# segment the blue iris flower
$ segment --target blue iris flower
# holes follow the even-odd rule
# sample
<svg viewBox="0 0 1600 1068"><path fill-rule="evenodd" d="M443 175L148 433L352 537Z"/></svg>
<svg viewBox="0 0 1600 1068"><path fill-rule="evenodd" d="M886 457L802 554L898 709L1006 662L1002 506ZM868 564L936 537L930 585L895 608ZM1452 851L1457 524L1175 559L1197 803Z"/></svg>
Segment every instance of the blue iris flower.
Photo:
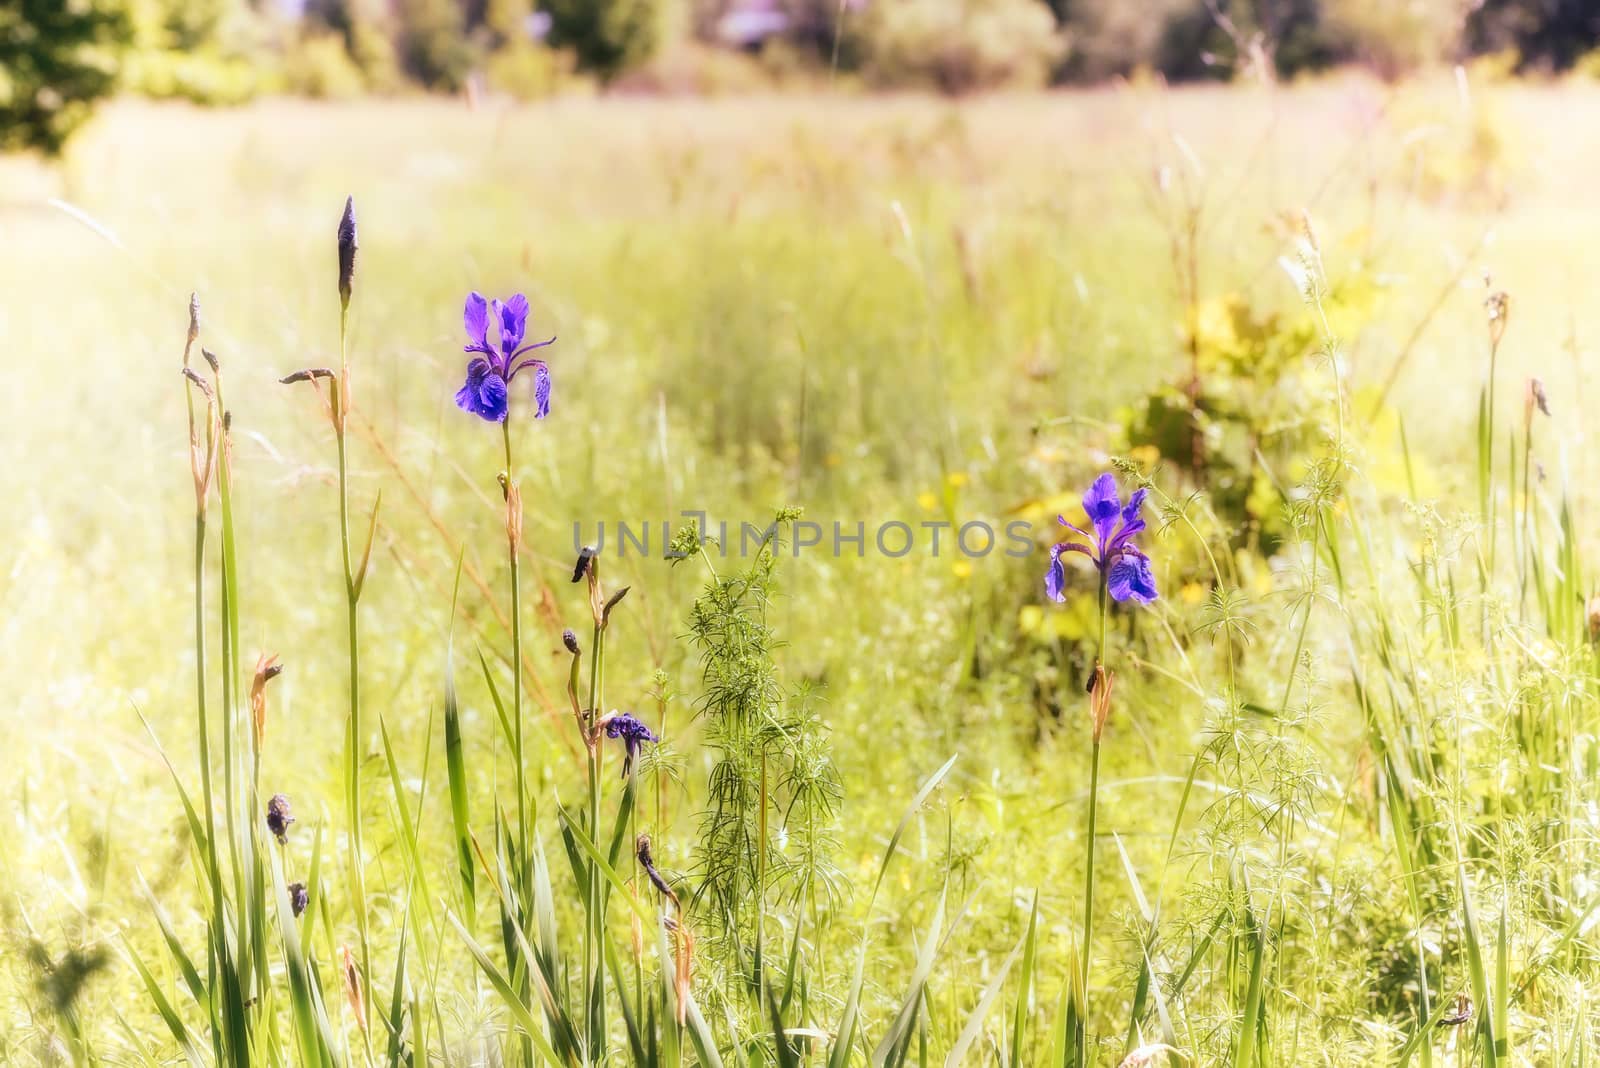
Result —
<svg viewBox="0 0 1600 1068"><path fill-rule="evenodd" d="M541 342L523 344L529 312L528 299L519 292L503 303L497 299L492 301L473 291L466 299L464 321L468 339L464 352L478 354L468 364L466 381L455 397L458 407L491 422L504 422L508 413L508 386L518 373L530 368L534 376L535 418L542 418L548 415L551 385L549 370L544 360L530 354L553 343L554 337ZM496 329L497 343L490 343L489 336L491 321Z"/></svg>
<svg viewBox="0 0 1600 1068"><path fill-rule="evenodd" d="M1099 571L1108 592L1117 602L1134 601L1146 605L1157 599L1158 595L1149 558L1131 540L1147 527L1140 514L1148 493L1147 489L1141 488L1133 492L1126 506L1122 504L1115 479L1110 472L1099 476L1083 498L1083 506L1094 532L1085 531L1058 515L1058 521L1086 539L1088 544L1072 541L1061 542L1052 547L1050 563L1045 582L1047 594L1056 602L1065 602L1065 568L1061 558L1065 552L1080 552L1089 557Z"/></svg>
<svg viewBox="0 0 1600 1068"><path fill-rule="evenodd" d="M627 776L643 743L657 743L661 740L646 724L630 713L614 714L603 722L603 727L608 738L622 740L625 747L625 756L622 775Z"/></svg>

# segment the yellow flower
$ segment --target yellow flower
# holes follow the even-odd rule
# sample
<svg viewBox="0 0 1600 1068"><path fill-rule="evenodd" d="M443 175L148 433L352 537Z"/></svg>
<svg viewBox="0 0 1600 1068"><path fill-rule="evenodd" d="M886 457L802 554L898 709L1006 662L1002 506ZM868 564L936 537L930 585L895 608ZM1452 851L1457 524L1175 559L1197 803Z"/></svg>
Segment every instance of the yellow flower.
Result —
<svg viewBox="0 0 1600 1068"><path fill-rule="evenodd" d="M1147 470L1154 467L1160 461L1160 451L1154 444L1141 444L1131 448L1128 453L1129 458L1140 465L1140 467Z"/></svg>
<svg viewBox="0 0 1600 1068"><path fill-rule="evenodd" d="M918 505L925 511L933 511L937 509L939 503L936 495L929 491L925 491L918 494L917 499Z"/></svg>
<svg viewBox="0 0 1600 1068"><path fill-rule="evenodd" d="M967 484L968 480L968 476L963 472L956 471L949 474L946 479L948 485L953 488L960 488Z"/></svg>
<svg viewBox="0 0 1600 1068"><path fill-rule="evenodd" d="M973 567L970 561L964 560L956 561L952 566L952 573L958 578L964 580L970 578L973 572Z"/></svg>
<svg viewBox="0 0 1600 1068"><path fill-rule="evenodd" d="M1199 583L1191 581L1184 584L1180 591L1180 598L1185 605L1196 605L1205 599L1206 589Z"/></svg>

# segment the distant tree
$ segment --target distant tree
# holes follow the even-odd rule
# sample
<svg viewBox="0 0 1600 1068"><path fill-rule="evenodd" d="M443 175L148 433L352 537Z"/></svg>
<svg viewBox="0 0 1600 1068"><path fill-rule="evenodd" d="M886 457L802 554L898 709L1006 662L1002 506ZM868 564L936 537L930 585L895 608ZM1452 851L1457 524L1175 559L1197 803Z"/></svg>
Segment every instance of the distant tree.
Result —
<svg viewBox="0 0 1600 1068"><path fill-rule="evenodd" d="M397 0L394 7L398 53L401 65L412 78L431 89L454 90L463 86L478 56L468 37L467 11L455 0Z"/></svg>
<svg viewBox="0 0 1600 1068"><path fill-rule="evenodd" d="M95 101L112 91L116 77L115 54L126 44L131 31L121 5L105 0L81 0L75 4L56 0L11 0L0 6L0 150L35 148L51 155L59 153L68 136L88 117Z"/></svg>
<svg viewBox="0 0 1600 1068"><path fill-rule="evenodd" d="M571 48L580 67L608 82L627 69L649 58L659 44L662 13L659 0L544 0L542 7L551 16L548 43L557 48Z"/></svg>
<svg viewBox="0 0 1600 1068"><path fill-rule="evenodd" d="M1478 53L1515 49L1519 54L1519 69L1557 71L1569 69L1579 58L1600 47L1600 5L1593 0L1486 0L1471 11L1466 22L1466 44L1469 52Z"/></svg>

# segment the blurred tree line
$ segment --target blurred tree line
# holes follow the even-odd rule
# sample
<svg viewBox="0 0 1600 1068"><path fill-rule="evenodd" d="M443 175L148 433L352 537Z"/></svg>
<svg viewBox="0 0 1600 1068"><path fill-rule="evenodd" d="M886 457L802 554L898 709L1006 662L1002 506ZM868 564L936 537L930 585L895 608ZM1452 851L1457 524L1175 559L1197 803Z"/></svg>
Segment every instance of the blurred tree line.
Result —
<svg viewBox="0 0 1600 1068"><path fill-rule="evenodd" d="M324 96L484 88L528 98L553 93L578 82L655 89L736 89L835 72L871 86L921 86L953 93L992 87L1082 83L1149 72L1174 80L1289 77L1342 64L1362 64L1386 77L1489 53L1519 72L1600 71L1600 0L0 0L0 150L29 146L56 152L96 98L116 90L226 104L268 91Z"/></svg>

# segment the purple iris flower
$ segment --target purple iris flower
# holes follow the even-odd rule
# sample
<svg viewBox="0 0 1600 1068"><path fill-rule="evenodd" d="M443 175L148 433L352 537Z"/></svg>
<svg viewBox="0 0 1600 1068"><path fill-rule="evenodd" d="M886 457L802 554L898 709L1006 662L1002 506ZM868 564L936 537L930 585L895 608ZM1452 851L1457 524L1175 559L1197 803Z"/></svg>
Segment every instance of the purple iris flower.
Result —
<svg viewBox="0 0 1600 1068"><path fill-rule="evenodd" d="M603 724L607 738L620 739L624 742L626 752L622 772L623 777L627 776L641 746L645 743L658 743L661 739L651 731L646 724L630 713L612 714Z"/></svg>
<svg viewBox="0 0 1600 1068"><path fill-rule="evenodd" d="M1101 574L1109 593L1118 603L1132 600L1142 604L1152 603L1158 596L1149 558L1131 540L1147 527L1140 513L1148 493L1144 487L1134 491L1126 506L1122 505L1115 478L1109 472L1099 476L1083 498L1084 509L1094 530L1093 535L1058 515L1058 521L1086 539L1090 544L1068 541L1052 546L1050 564L1046 577L1046 592L1056 603L1065 601L1065 568L1060 557L1067 552L1080 552L1090 557Z"/></svg>
<svg viewBox="0 0 1600 1068"><path fill-rule="evenodd" d="M466 298L464 322L469 340L463 351L479 354L468 363L466 381L455 397L458 407L491 422L504 422L508 413L508 386L518 373L531 367L534 376L535 417L542 418L548 414L551 384L549 371L544 359L529 354L550 345L556 338L524 345L529 309L527 298L519 292L503 303L497 299L491 301L474 291ZM497 344L490 344L489 335L491 320L496 327Z"/></svg>

